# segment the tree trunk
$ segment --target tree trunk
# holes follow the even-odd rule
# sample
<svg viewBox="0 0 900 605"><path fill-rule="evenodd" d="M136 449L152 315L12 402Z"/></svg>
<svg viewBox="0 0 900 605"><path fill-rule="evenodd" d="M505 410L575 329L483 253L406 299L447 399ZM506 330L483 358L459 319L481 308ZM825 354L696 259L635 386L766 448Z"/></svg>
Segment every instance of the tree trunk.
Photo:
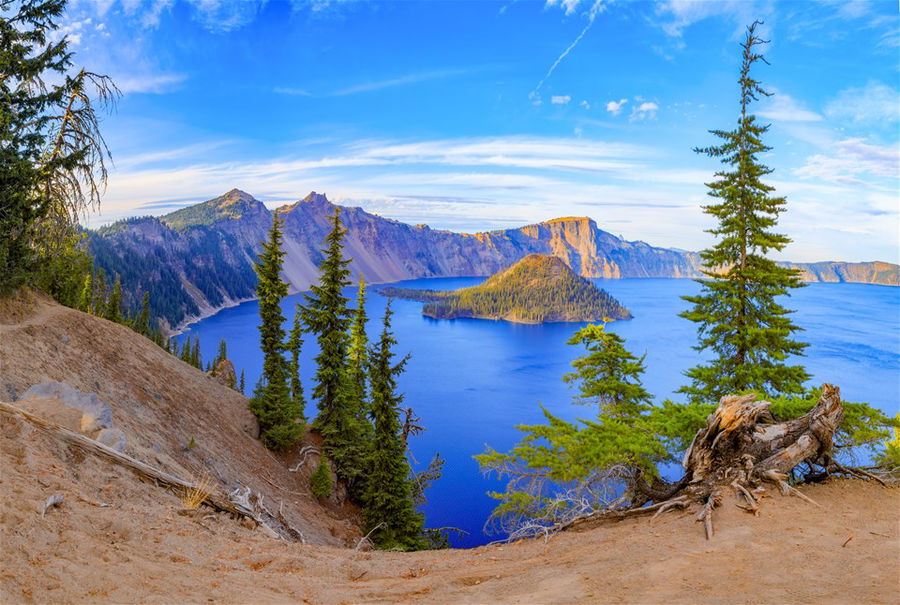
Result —
<svg viewBox="0 0 900 605"><path fill-rule="evenodd" d="M760 506L754 492L762 482L774 483L785 495L794 494L813 502L785 482L788 475L799 463L806 462L828 469L834 465L831 456L834 434L845 416L838 387L824 383L821 396L815 407L801 417L788 421L775 423L769 410L771 403L764 401L757 402L754 394L722 397L716 410L707 418L707 426L698 432L684 457L685 477L674 494L676 500L686 497L703 504L697 519L704 522L708 539L713 534L712 513L730 487L742 503L737 505L755 514Z"/></svg>

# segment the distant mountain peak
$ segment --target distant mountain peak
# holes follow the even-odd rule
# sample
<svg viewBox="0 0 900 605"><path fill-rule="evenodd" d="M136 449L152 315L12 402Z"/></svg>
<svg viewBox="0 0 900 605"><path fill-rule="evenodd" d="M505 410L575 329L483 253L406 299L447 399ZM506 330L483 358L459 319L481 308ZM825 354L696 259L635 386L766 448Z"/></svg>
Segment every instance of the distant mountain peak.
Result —
<svg viewBox="0 0 900 605"><path fill-rule="evenodd" d="M234 188L229 191L215 199L210 201L221 200L234 200L251 201L255 201L255 198L250 194L244 191L237 188Z"/></svg>
<svg viewBox="0 0 900 605"><path fill-rule="evenodd" d="M574 222L578 223L585 222L591 223L595 221L589 217L583 216L579 217L573 216L566 217L561 217L548 220L543 222L546 224L559 223L565 223Z"/></svg>
<svg viewBox="0 0 900 605"><path fill-rule="evenodd" d="M235 188L222 195L207 201L184 208L160 217L160 220L174 230L181 230L195 226L207 226L221 220L228 220L239 219L246 215L266 211L265 206L250 194Z"/></svg>
<svg viewBox="0 0 900 605"><path fill-rule="evenodd" d="M300 203L305 204L313 203L322 204L332 204L327 198L326 194L323 193L321 194L314 191L311 191L306 197L302 199Z"/></svg>

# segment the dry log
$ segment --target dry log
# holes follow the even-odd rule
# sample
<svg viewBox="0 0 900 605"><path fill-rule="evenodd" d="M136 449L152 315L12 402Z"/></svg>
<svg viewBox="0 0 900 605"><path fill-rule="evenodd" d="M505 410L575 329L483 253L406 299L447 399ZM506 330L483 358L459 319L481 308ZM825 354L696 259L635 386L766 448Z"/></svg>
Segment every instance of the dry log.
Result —
<svg viewBox="0 0 900 605"><path fill-rule="evenodd" d="M42 432L65 443L77 447L86 453L95 455L127 468L143 478L152 480L161 485L181 491L195 489L195 484L184 480L114 450L85 436L44 420L16 406L0 401L0 412L26 421ZM215 494L208 494L203 502L216 510L258 520L253 512L245 509Z"/></svg>

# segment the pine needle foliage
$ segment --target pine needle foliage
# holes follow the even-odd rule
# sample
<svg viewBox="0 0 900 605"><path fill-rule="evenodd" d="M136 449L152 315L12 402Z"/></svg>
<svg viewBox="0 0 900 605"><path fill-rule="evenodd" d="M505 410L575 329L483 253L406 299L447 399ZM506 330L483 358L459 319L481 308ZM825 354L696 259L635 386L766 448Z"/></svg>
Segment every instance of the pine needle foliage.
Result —
<svg viewBox="0 0 900 605"><path fill-rule="evenodd" d="M310 487L312 494L318 498L323 498L328 496L332 493L334 486L328 461L327 456L323 455L320 459L316 469L310 477Z"/></svg>
<svg viewBox="0 0 900 605"><path fill-rule="evenodd" d="M508 480L505 491L488 493L499 502L488 524L501 531L510 532L527 520L536 520L538 524L553 525L571 514L573 507L603 508L639 477L655 478L659 476L658 464L670 456L657 433L650 396L642 387L640 377L644 371L643 360L630 353L619 336L605 331L604 324L582 327L568 342L572 345L583 345L587 353L573 362L574 372L566 375L565 381L578 387L577 403L597 403L597 416L593 419L571 422L558 418L542 407L546 424L516 426L524 435L508 454L491 450L475 457L483 471Z"/></svg>
<svg viewBox="0 0 900 605"><path fill-rule="evenodd" d="M87 267L83 261L87 256L76 226L79 216L98 207L107 176L105 162L111 157L99 129L100 117L98 110L111 109L120 93L108 77L83 70L73 71L73 56L66 37L57 35L66 5L65 0L1 0L0 5L0 120L0 163L3 173L0 186L0 295L27 283L39 287L69 306L75 306Z"/></svg>
<svg viewBox="0 0 900 605"><path fill-rule="evenodd" d="M780 267L766 254L780 251L790 242L789 238L772 230L786 205L785 197L773 196L774 188L761 180L774 171L760 162L759 156L772 149L761 140L770 127L758 123L750 108L752 102L769 95L751 75L751 69L757 62L766 61L756 48L765 42L755 33L759 22L754 22L748 29L743 43L740 79L740 115L736 129L710 131L723 142L718 146L694 149L698 153L721 160L725 167L715 173L716 180L707 184L708 196L716 200L703 210L717 219L718 224L708 231L718 239L714 246L700 253L705 267L701 294L683 297L694 306L681 316L698 324L699 350L710 350L716 355L710 363L693 368L686 373L692 384L680 389L694 402L716 401L723 395L752 390L765 395L800 394L809 376L802 366L784 364L789 356L802 354L805 345L790 336L799 329L789 317L791 312L779 304L778 298L803 285L795 270Z"/></svg>
<svg viewBox="0 0 900 605"><path fill-rule="evenodd" d="M350 261L343 256L343 241L346 231L340 219L339 209L335 208L332 218L332 229L325 239L324 259L320 266L319 283L312 285L306 296L302 315L308 331L316 335L320 353L315 357L316 367L312 395L318 406L318 414L314 422L323 439L323 447L335 466L337 475L345 481L352 497L359 499L360 481L365 473L366 445L355 413L357 405L354 401L348 367L349 330L351 319L343 289L350 284L348 265Z"/></svg>
<svg viewBox="0 0 900 605"><path fill-rule="evenodd" d="M300 355L303 343L302 330L301 310L299 304L295 311L294 322L288 338L287 348L290 355L289 366L290 390L291 398L295 406L300 411L300 417L305 420L305 401L300 374Z"/></svg>
<svg viewBox="0 0 900 605"><path fill-rule="evenodd" d="M259 419L261 441L271 449L285 449L298 442L304 429L300 421L302 412L291 398L288 383L288 363L284 356L285 343L284 318L281 309L281 301L287 294L287 284L281 280L280 274L285 253L282 249L282 225L280 216L275 214L268 240L264 243L255 268L258 277L257 294L259 301L261 349L263 353L263 370L261 380L248 404L249 408Z"/></svg>
<svg viewBox="0 0 900 605"><path fill-rule="evenodd" d="M393 349L397 342L391 330L391 310L389 301L385 311L381 336L369 352L371 395L371 415L374 422L374 440L371 457L371 465L365 498L363 515L367 530L372 531L373 542L381 548L419 549L425 546L422 536L424 519L414 508L413 497L413 487L410 479L411 469L406 456L406 445L403 439L400 418L403 395L398 392L397 378L403 371L409 356L396 361Z"/></svg>

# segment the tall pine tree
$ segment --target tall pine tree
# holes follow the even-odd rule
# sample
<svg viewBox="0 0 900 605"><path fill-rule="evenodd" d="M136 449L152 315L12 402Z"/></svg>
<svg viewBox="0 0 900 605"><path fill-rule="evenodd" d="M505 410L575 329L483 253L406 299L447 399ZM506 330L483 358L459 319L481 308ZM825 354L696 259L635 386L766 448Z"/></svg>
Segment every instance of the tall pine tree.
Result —
<svg viewBox="0 0 900 605"><path fill-rule="evenodd" d="M122 304L121 289L121 282L119 277L117 275L112 292L108 300L105 315L106 319L119 323L122 323L122 313L121 308Z"/></svg>
<svg viewBox="0 0 900 605"><path fill-rule="evenodd" d="M312 285L302 312L304 321L309 331L316 335L320 353L315 359L317 367L312 395L317 401L319 411L315 423L322 436L324 448L335 465L337 473L348 485L352 495L356 490L355 480L365 472L365 449L355 417L347 372L348 330L350 322L347 300L341 290L350 284L348 261L343 256L343 238L346 232L340 220L339 210L336 206L332 219L332 230L325 239L324 259L320 266L319 284Z"/></svg>
<svg viewBox="0 0 900 605"><path fill-rule="evenodd" d="M299 421L302 414L291 398L288 383L288 364L284 356L285 343L284 318L281 311L280 301L287 295L287 285L280 277L284 255L282 248L282 225L280 217L275 213L268 241L263 244L263 249L255 266L258 282L256 291L259 301L261 349L263 353L263 370L261 380L248 405L250 410L257 416L260 428L260 438L266 446L272 449L284 449L296 443L300 438L303 428Z"/></svg>
<svg viewBox="0 0 900 605"><path fill-rule="evenodd" d="M300 375L300 354L303 342L302 335L301 308L298 304L295 311L294 322L288 338L288 350L290 354L289 368L290 388L290 392L292 400L300 412L300 416L305 419L305 402Z"/></svg>
<svg viewBox="0 0 900 605"><path fill-rule="evenodd" d="M364 277L360 276L358 288L357 303L356 309L353 311L348 351L347 374L349 395L354 409L353 412L361 425L365 435L371 435L371 425L368 420L367 370L368 362L368 339L366 331L366 325L368 320L365 307L366 297L366 286Z"/></svg>
<svg viewBox="0 0 900 605"><path fill-rule="evenodd" d="M788 356L801 354L806 345L790 338L799 329L788 316L790 312L777 302L777 298L802 285L796 271L779 266L765 254L781 250L791 240L771 230L787 204L785 198L772 196L773 188L762 181L772 170L761 163L758 156L771 149L761 141L769 126L760 125L749 111L752 102L769 95L749 73L756 62L765 60L755 47L766 42L756 35L757 21L749 27L742 46L743 57L740 75L740 115L736 129L728 131L714 130L710 132L723 141L719 146L695 149L697 153L720 159L727 167L715 173L716 180L708 184L708 195L717 201L704 207L705 212L715 217L719 224L708 231L718 238L717 244L701 253L705 268L700 295L683 297L694 306L680 315L698 324L699 350L711 350L715 355L710 363L693 368L686 373L692 384L681 389L694 402L715 402L723 395L751 390L770 395L803 393L803 383L809 376L802 366L789 366L784 363Z"/></svg>
<svg viewBox="0 0 900 605"><path fill-rule="evenodd" d="M143 296L141 309L138 315L135 319L133 328L136 332L145 336L150 337L152 332L150 322L150 298L149 291L145 291Z"/></svg>
<svg viewBox="0 0 900 605"><path fill-rule="evenodd" d="M383 548L417 549L422 547L423 517L414 508L410 478L411 467L407 461L400 417L403 395L397 392L397 376L401 374L408 360L408 355L395 363L395 356L392 349L397 343L391 330L391 312L389 299L385 312L381 336L370 352L371 415L374 422L374 437L370 471L364 503L364 520L376 544Z"/></svg>

